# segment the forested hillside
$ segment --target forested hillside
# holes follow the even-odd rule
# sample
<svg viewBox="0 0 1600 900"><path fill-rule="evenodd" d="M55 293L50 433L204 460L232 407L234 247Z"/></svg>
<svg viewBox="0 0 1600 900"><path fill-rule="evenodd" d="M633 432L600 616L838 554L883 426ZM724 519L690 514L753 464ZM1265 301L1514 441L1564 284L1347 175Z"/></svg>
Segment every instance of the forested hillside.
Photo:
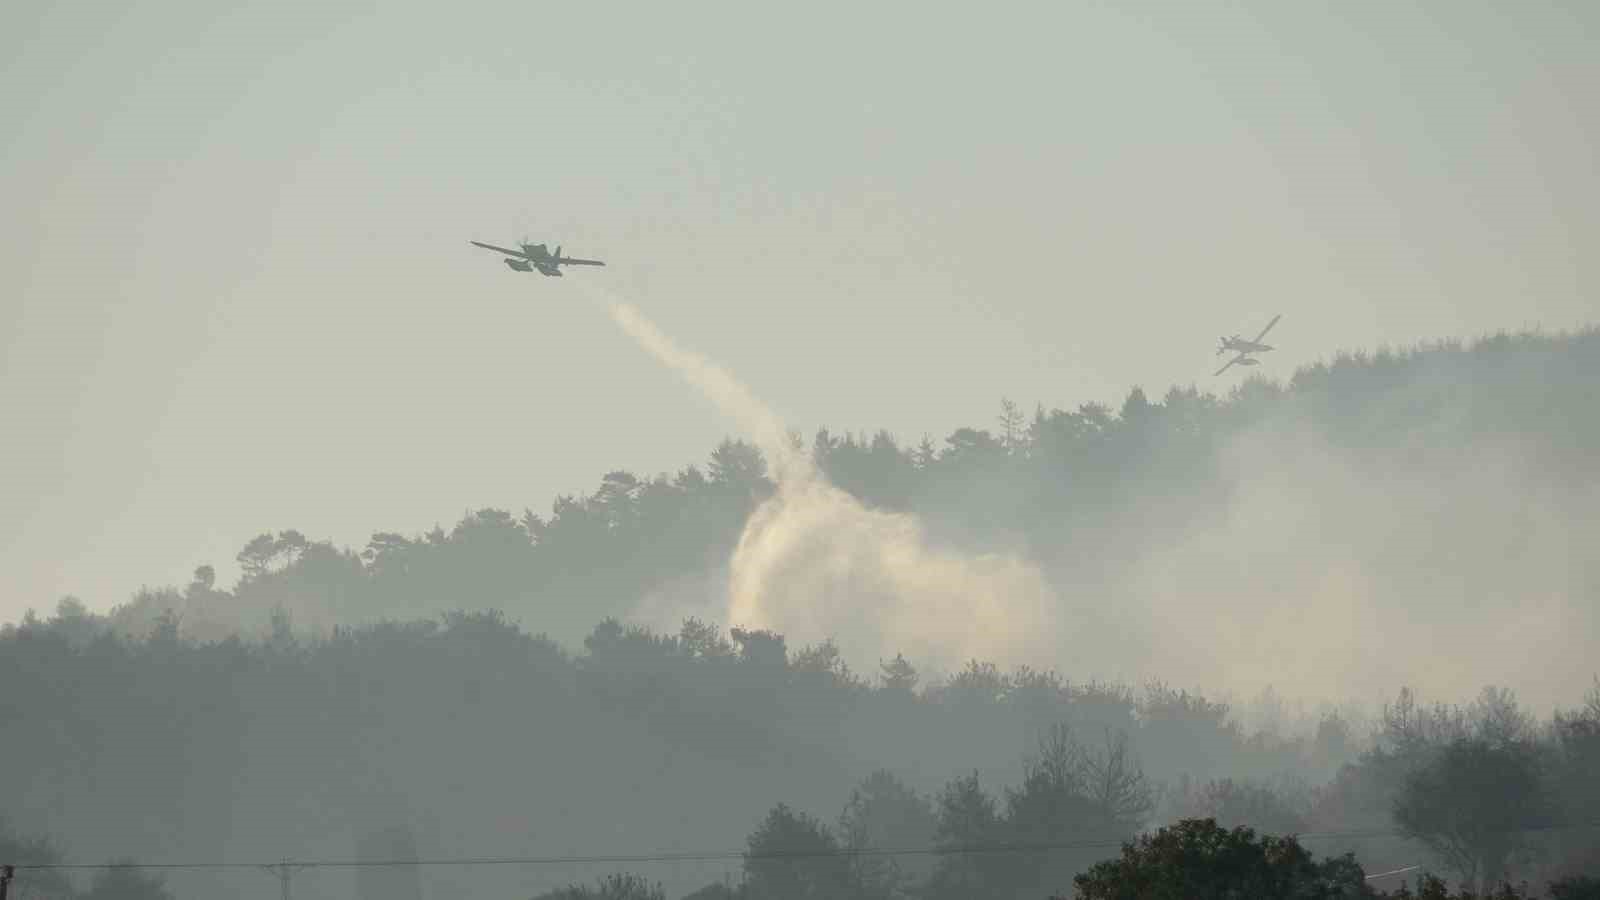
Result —
<svg viewBox="0 0 1600 900"><path fill-rule="evenodd" d="M971 629L958 616L920 623L927 632L916 646L893 640L910 623L879 610L870 589L842 579L819 585L801 579L757 621L728 621L727 565L749 514L775 489L759 450L733 439L675 474L607 473L592 493L557 498L546 511L483 508L447 528L376 533L364 549L340 548L292 530L260 535L237 555L244 577L229 589L204 567L188 587L145 590L112 614L119 629L141 635L169 608L186 636L266 635L274 615L286 615L303 634L325 634L333 624L430 617L452 610L497 609L570 647L606 616L669 631L690 616L731 626L773 628L804 644L833 639L857 667L906 651L925 670L953 671L975 655L1065 667L1082 678L1159 678L1241 693L1269 683L1294 696L1375 702L1423 667L1430 691L1460 693L1517 676L1529 697L1547 709L1590 673L1589 648L1574 636L1600 630L1600 576L1591 553L1600 421L1592 412L1600 370L1600 333L1510 337L1351 356L1300 369L1286 385L1250 379L1224 398L1176 387L1155 401L1135 388L1117 410L1090 403L1071 410L1003 404L996 421L956 430L940 442L818 432L807 440L828 479L873 508L910 512L929 542L966 554L1006 552L1039 567L1054 592L1032 620L1015 610L1018 627L961 654L950 649ZM1545 667L1530 674L1495 649L1508 633L1545 647ZM1390 650L1421 643L1455 648L1424 666ZM800 557L788 561L790 574L830 562Z"/></svg>
<svg viewBox="0 0 1600 900"><path fill-rule="evenodd" d="M1593 656L1600 592L1593 514L1600 476L1600 330L1349 356L1299 370L1287 384L1250 379L1225 398L1177 388L1154 400L1135 388L1119 407L1018 408L935 441L815 433L808 445L830 481L871 507L914 514L933 542L959 553L1014 553L1044 571L1061 606L1057 659L1025 666L999 649L987 659L907 659L889 639L868 641L802 609L774 609L772 622L728 622L723 583L748 516L776 490L759 450L733 439L674 475L606 474L593 493L556 499L547 513L476 510L445 531L378 533L359 551L287 531L259 536L238 553L244 576L230 587L202 567L188 586L147 590L102 616L71 599L0 632L0 793L10 828L76 858L249 859L356 857L370 834L403 825L423 856L584 855L735 849L792 839L868 847L1078 836L1113 842L1149 825L1199 813L1276 832L1323 832L1316 853L1354 852L1368 868L1469 860L1475 872L1554 873L1596 864L1594 832L1576 827L1600 806L1600 690ZM1045 857L997 872L937 864L838 875L863 896L1037 896L1112 849L1067 861ZM1508 774L1507 828L1544 831L1454 856L1423 841L1452 813L1415 802L1420 789L1457 797L1475 752ZM523 896L604 873L578 865L421 872L432 894ZM760 863L701 861L649 871L676 895L736 872L761 880ZM263 874L183 872L168 879L182 897L241 893ZM1241 690L1272 685L1327 703L1303 708L1229 702ZM350 895L354 874L335 871L297 881L298 897ZM1428 706L1407 685L1456 703Z"/></svg>
<svg viewBox="0 0 1600 900"><path fill-rule="evenodd" d="M849 869L850 896L1043 897L1141 828L1191 815L1305 838L1319 854L1353 852L1371 872L1424 863L1458 877L1591 871L1600 861L1592 813L1600 804L1600 682L1574 687L1573 708L1541 722L1504 690L1486 689L1469 705L1425 704L1403 689L1369 731L1328 713L1308 736L1241 726L1227 704L1174 688L1073 682L1058 674L975 663L942 685L921 685L914 667L899 658L864 676L852 675L828 645L791 650L771 632L722 633L692 621L670 636L603 622L575 656L488 613L341 630L331 638L302 643L286 630L265 642L186 643L169 621L144 641L116 637L99 621L67 611L52 620L7 628L0 641L6 810L11 826L77 861L361 859L374 836L400 828L421 858L608 856L741 851L764 854L846 847L914 848L1087 843L1080 851L984 858L912 856L884 869ZM523 867L436 867L419 872L429 895L520 896L599 876L609 866L571 864ZM659 863L645 872L678 894L728 876L784 880L760 857ZM168 885L182 897L257 890L260 873L204 870L170 872ZM349 896L354 872L333 868L301 877L297 897ZM1452 821L1477 816L1486 839L1451 850Z"/></svg>

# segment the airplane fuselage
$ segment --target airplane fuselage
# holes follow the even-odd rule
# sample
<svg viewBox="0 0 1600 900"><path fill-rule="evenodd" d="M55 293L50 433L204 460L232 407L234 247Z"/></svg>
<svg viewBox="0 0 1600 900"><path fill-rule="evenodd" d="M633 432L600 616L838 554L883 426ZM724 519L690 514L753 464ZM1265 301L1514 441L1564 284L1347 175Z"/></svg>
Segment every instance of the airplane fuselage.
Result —
<svg viewBox="0 0 1600 900"><path fill-rule="evenodd" d="M559 248L556 254L552 254L546 245L542 244L534 245L522 244L521 248L531 266L544 275L551 277L563 277L558 267L562 261L559 255ZM521 271L531 271L525 268Z"/></svg>
<svg viewBox="0 0 1600 900"><path fill-rule="evenodd" d="M502 261L515 271L524 272L537 271L544 275L551 277L563 277L555 261L517 259L513 258L506 258Z"/></svg>
<svg viewBox="0 0 1600 900"><path fill-rule="evenodd" d="M1281 318L1281 314L1273 317L1257 336L1253 339L1245 339L1236 334L1219 338L1218 355L1230 352L1245 354L1268 352L1276 348L1261 341Z"/></svg>
<svg viewBox="0 0 1600 900"><path fill-rule="evenodd" d="M559 246L552 253L545 244L520 244L518 249L511 249L474 241L470 241L474 245L505 254L503 261L511 270L522 272L537 271L548 277L563 277L560 267L564 265L603 266L603 261L564 257Z"/></svg>
<svg viewBox="0 0 1600 900"><path fill-rule="evenodd" d="M1273 346L1234 337L1223 339L1218 352L1257 353L1275 350Z"/></svg>

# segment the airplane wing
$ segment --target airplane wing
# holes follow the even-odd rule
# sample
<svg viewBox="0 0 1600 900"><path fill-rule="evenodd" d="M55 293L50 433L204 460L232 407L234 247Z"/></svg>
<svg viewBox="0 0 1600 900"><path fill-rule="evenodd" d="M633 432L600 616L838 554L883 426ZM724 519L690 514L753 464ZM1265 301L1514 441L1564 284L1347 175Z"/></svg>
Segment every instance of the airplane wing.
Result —
<svg viewBox="0 0 1600 900"><path fill-rule="evenodd" d="M606 264L601 261L570 258L562 257L558 263L562 265L576 265L603 266Z"/></svg>
<svg viewBox="0 0 1600 900"><path fill-rule="evenodd" d="M1219 376L1246 356L1243 354L1239 354L1232 359L1215 373L1214 376Z"/></svg>
<svg viewBox="0 0 1600 900"><path fill-rule="evenodd" d="M504 248L475 241L470 241L471 244L505 254L526 259L531 257L519 250L513 250Z"/></svg>
<svg viewBox="0 0 1600 900"><path fill-rule="evenodd" d="M1260 342L1267 332L1270 331L1281 318L1281 314L1275 316L1254 340L1253 343L1257 343Z"/></svg>

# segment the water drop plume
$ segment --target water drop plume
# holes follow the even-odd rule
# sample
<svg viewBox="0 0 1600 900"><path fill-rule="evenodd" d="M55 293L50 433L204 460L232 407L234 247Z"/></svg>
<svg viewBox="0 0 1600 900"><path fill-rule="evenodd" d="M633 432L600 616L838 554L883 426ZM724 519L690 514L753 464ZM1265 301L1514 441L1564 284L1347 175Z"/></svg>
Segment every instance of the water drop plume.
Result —
<svg viewBox="0 0 1600 900"><path fill-rule="evenodd" d="M777 490L751 514L730 560L726 604L729 624L773 628L797 642L833 638L848 660L870 660L902 653L919 664L951 669L974 657L1046 665L1054 663L1057 603L1039 569L1016 556L996 553L974 554L933 546L914 515L872 508L828 482L809 453L795 443L779 417L724 367L675 343L633 306L597 287L585 286L605 306L612 320L644 350L686 380L730 418L766 455Z"/></svg>

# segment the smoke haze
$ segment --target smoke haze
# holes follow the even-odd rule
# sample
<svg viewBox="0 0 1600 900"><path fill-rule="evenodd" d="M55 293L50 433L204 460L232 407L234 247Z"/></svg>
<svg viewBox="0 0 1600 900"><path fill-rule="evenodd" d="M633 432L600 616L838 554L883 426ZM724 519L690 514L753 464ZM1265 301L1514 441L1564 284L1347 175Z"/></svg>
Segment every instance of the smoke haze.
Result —
<svg viewBox="0 0 1600 900"><path fill-rule="evenodd" d="M1458 449L1374 453L1336 445L1305 416L1283 416L1233 436L1216 456L1213 495L1178 491L1140 498L1123 522L1098 522L1067 540L1127 547L1110 566L1086 565L1066 547L1038 548L1038 563L1017 553L967 552L934 543L916 515L872 509L832 484L769 408L723 367L676 345L632 306L612 299L609 314L642 347L697 388L757 443L773 463L778 490L750 515L728 564L726 621L811 641L833 639L858 666L901 653L935 669L952 670L975 658L1036 667L1068 667L1077 677L1166 680L1249 697L1269 688L1306 702L1379 704L1401 683L1444 696L1469 696L1485 683L1513 685L1546 710L1593 674L1593 635L1597 633L1596 572L1580 546L1594 540L1595 480L1579 469L1539 467L1536 448L1509 438L1481 437ZM1449 429L1467 410L1431 409L1430 429ZM1508 644L1541 647L1539 668L1501 650ZM1078 565L1050 564L1066 555ZM649 619L668 624L659 609Z"/></svg>
<svg viewBox="0 0 1600 900"><path fill-rule="evenodd" d="M1598 534L1590 511L1600 496L1594 478L1580 469L1540 462L1538 451L1522 442L1483 439L1468 446L1371 454L1338 448L1303 420L1247 431L1226 445L1216 475L1230 488L1228 501L1207 509L1167 503L1158 512L1195 522L1172 542L1145 555L1128 573L1124 605L1152 643L1147 672L1247 693L1271 684L1288 695L1332 700L1358 698L1373 705L1407 683L1434 695L1467 696L1485 684L1514 685L1522 697L1547 710L1595 674L1594 635L1600 632L1600 573L1591 550ZM1113 641L1100 650L1125 659L1139 650ZM1538 648L1538 665L1513 648Z"/></svg>
<svg viewBox="0 0 1600 900"><path fill-rule="evenodd" d="M1485 837L1552 821L1515 880L1600 868L1600 546L1600 252L1600 3L1034 4L991 15L925 3L570 5L530 16L530 5L173 3L92 5L0 2L0 526L0 864L188 861L195 869L20 869L11 896L28 900L187 900L281 896L263 863L389 859L398 867L294 869L295 900L964 900L1062 897L1090 854L784 855L791 850L1055 841L1103 848L1184 817L1302 837L1317 855L1354 852L1369 873L1440 864L1396 816L1403 800L1484 801L1446 824ZM1509 765L1504 791L1452 780L1438 764L1467 738ZM516 272L492 251L522 238L605 266ZM1216 335L1254 335L1280 315L1255 366L1217 371ZM571 890L624 868L665 886ZM764 876L817 874L809 890Z"/></svg>

